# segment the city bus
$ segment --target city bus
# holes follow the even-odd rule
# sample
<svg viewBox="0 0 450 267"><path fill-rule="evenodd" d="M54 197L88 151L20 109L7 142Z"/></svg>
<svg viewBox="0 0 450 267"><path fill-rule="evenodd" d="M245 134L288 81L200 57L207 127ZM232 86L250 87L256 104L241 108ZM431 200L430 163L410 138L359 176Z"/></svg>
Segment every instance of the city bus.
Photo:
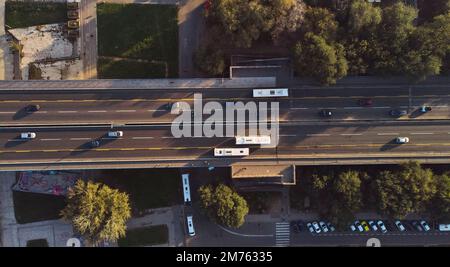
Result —
<svg viewBox="0 0 450 267"><path fill-rule="evenodd" d="M184 199L185 204L190 204L191 202L190 190L189 179L189 174L182 174L183 189Z"/></svg>
<svg viewBox="0 0 450 267"><path fill-rule="evenodd" d="M254 89L253 92L253 96L254 98L263 97L288 97L289 95L289 90L286 88L277 88L273 89Z"/></svg>
<svg viewBox="0 0 450 267"><path fill-rule="evenodd" d="M237 136L235 137L236 145L270 145L271 143L271 137L269 136Z"/></svg>
<svg viewBox="0 0 450 267"><path fill-rule="evenodd" d="M214 151L214 156L218 157L237 156L248 156L249 154L249 148L215 148Z"/></svg>

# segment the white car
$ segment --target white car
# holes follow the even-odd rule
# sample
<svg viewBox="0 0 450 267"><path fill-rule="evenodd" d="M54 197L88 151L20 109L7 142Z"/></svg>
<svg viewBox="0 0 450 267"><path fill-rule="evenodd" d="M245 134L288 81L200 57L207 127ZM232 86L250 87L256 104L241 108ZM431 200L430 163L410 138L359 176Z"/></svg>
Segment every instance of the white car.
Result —
<svg viewBox="0 0 450 267"><path fill-rule="evenodd" d="M32 132L24 132L26 133L21 133L20 137L22 138L20 139L32 139L36 138L36 133Z"/></svg>
<svg viewBox="0 0 450 267"><path fill-rule="evenodd" d="M380 219L377 223L378 227L379 227L382 233L386 233L387 231L387 229L384 224Z"/></svg>
<svg viewBox="0 0 450 267"><path fill-rule="evenodd" d="M354 224L358 230L359 232L363 232L365 231L363 227L359 221L360 220L358 220L354 222Z"/></svg>
<svg viewBox="0 0 450 267"><path fill-rule="evenodd" d="M318 223L317 222L313 222L312 225L315 231L315 233L319 234L319 232L320 234L322 230L321 229Z"/></svg>
<svg viewBox="0 0 450 267"><path fill-rule="evenodd" d="M357 231L356 230L356 228L353 224L351 225L350 226L350 230L353 232Z"/></svg>
<svg viewBox="0 0 450 267"><path fill-rule="evenodd" d="M396 143L399 144L404 144L409 143L409 138L407 137L397 137L396 139Z"/></svg>
<svg viewBox="0 0 450 267"><path fill-rule="evenodd" d="M325 222L321 221L320 220L319 224L323 231L325 233L329 232L329 230Z"/></svg>
<svg viewBox="0 0 450 267"><path fill-rule="evenodd" d="M307 227L310 232L310 233L314 233L315 231L311 223L309 223L308 222Z"/></svg>
<svg viewBox="0 0 450 267"><path fill-rule="evenodd" d="M426 221L422 220L421 222L420 220L420 225L421 225L425 232L427 232L431 230L430 226L428 225Z"/></svg>
<svg viewBox="0 0 450 267"><path fill-rule="evenodd" d="M108 137L119 138L119 137L123 137L123 131L111 131L109 132L108 133Z"/></svg>
<svg viewBox="0 0 450 267"><path fill-rule="evenodd" d="M335 227L329 222L328 221L327 225L330 231L330 232L334 232L335 231Z"/></svg>
<svg viewBox="0 0 450 267"><path fill-rule="evenodd" d="M378 231L378 228L375 222L373 221L368 221L368 223L372 229L374 231Z"/></svg>
<svg viewBox="0 0 450 267"><path fill-rule="evenodd" d="M398 219L396 222L395 220L395 224L398 229L398 230L402 232L406 230L406 229L403 225Z"/></svg>

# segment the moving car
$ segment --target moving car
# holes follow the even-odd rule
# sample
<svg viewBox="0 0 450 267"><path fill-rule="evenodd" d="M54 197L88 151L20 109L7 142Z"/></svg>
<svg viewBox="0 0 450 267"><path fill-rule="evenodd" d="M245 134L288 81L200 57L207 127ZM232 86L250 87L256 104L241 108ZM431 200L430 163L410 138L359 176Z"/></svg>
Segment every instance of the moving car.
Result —
<svg viewBox="0 0 450 267"><path fill-rule="evenodd" d="M31 104L33 105L29 105L25 108L26 112L35 112L40 110L40 106L39 105Z"/></svg>
<svg viewBox="0 0 450 267"><path fill-rule="evenodd" d="M396 118L407 115L408 112L406 110L402 110L394 109L390 111L389 114L389 115L393 117L398 117Z"/></svg>
<svg viewBox="0 0 450 267"><path fill-rule="evenodd" d="M362 221L361 224L362 228L363 226L364 231L369 232L367 231L371 231L370 230L368 223L366 221Z"/></svg>
<svg viewBox="0 0 450 267"><path fill-rule="evenodd" d="M421 222L420 220L420 225L421 225L425 232L427 232L431 230L431 228L426 221L422 220Z"/></svg>
<svg viewBox="0 0 450 267"><path fill-rule="evenodd" d="M32 139L36 138L36 133L32 132L23 132L25 133L21 133L20 136L21 139Z"/></svg>
<svg viewBox="0 0 450 267"><path fill-rule="evenodd" d="M109 132L108 133L108 137L119 138L119 137L123 137L123 131L111 131Z"/></svg>
<svg viewBox="0 0 450 267"><path fill-rule="evenodd" d="M312 225L316 234L321 233L322 230L321 229L318 223L317 222L313 222Z"/></svg>
<svg viewBox="0 0 450 267"><path fill-rule="evenodd" d="M363 98L365 99L360 99L358 102L359 105L361 106L368 107L373 105L373 100L369 98Z"/></svg>
<svg viewBox="0 0 450 267"><path fill-rule="evenodd" d="M420 107L419 111L422 113L425 113L430 111L433 109L429 106L424 106Z"/></svg>
<svg viewBox="0 0 450 267"><path fill-rule="evenodd" d="M378 231L378 228L375 222L373 221L369 221L368 223L371 227L373 231Z"/></svg>
<svg viewBox="0 0 450 267"><path fill-rule="evenodd" d="M329 231L329 230L325 222L324 221L320 221L319 224L324 233L330 232Z"/></svg>
<svg viewBox="0 0 450 267"><path fill-rule="evenodd" d="M395 140L396 143L399 144L404 144L409 143L409 138L407 137L397 137Z"/></svg>
<svg viewBox="0 0 450 267"><path fill-rule="evenodd" d="M383 222L384 221L378 221L377 224L383 234L386 233L387 233L387 229Z"/></svg>
<svg viewBox="0 0 450 267"><path fill-rule="evenodd" d="M399 220L395 221L394 223L398 229L399 231L404 232L406 229L403 225Z"/></svg>
<svg viewBox="0 0 450 267"><path fill-rule="evenodd" d="M320 115L323 117L332 117L332 111L327 109L324 109L320 111Z"/></svg>

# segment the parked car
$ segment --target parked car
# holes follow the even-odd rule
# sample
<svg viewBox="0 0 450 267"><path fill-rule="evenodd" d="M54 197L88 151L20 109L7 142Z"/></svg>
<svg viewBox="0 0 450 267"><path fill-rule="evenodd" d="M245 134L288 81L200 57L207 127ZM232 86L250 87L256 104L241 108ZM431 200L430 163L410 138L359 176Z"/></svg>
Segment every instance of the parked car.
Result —
<svg viewBox="0 0 450 267"><path fill-rule="evenodd" d="M311 223L307 223L307 227L310 232L311 233L315 233L314 227L313 227Z"/></svg>
<svg viewBox="0 0 450 267"><path fill-rule="evenodd" d="M402 223L398 220L396 220L394 224L395 224L398 230L402 232L406 231L406 229Z"/></svg>
<svg viewBox="0 0 450 267"><path fill-rule="evenodd" d="M323 117L332 117L333 114L331 110L327 109L324 109L320 111L320 115Z"/></svg>
<svg viewBox="0 0 450 267"><path fill-rule="evenodd" d="M72 29L76 29L79 28L79 20L69 20L67 23L67 27Z"/></svg>
<svg viewBox="0 0 450 267"><path fill-rule="evenodd" d="M411 224L414 228L415 229L420 232L424 231L423 230L422 226L420 225L418 221L412 221Z"/></svg>
<svg viewBox="0 0 450 267"><path fill-rule="evenodd" d="M69 19L77 19L79 18L79 14L78 10L68 10L67 15Z"/></svg>
<svg viewBox="0 0 450 267"><path fill-rule="evenodd" d="M392 117L394 117L398 118L406 115L409 113L405 110L402 110L394 109L390 111L389 114Z"/></svg>
<svg viewBox="0 0 450 267"><path fill-rule="evenodd" d="M319 234L322 231L318 223L317 222L313 222L312 225L314 229L315 233Z"/></svg>
<svg viewBox="0 0 450 267"><path fill-rule="evenodd" d="M20 136L21 139L32 139L36 138L36 133L32 132L23 132L25 133L21 133Z"/></svg>
<svg viewBox="0 0 450 267"><path fill-rule="evenodd" d="M386 233L387 231L387 229L384 223L382 222L384 221L379 220L377 223L377 224L380 229L382 233Z"/></svg>
<svg viewBox="0 0 450 267"><path fill-rule="evenodd" d="M421 222L420 220L420 225L421 225L425 232L427 232L431 230L431 228L426 221L422 220Z"/></svg>
<svg viewBox="0 0 450 267"><path fill-rule="evenodd" d="M408 141L410 141L408 137L397 137L396 139L396 143L399 144L405 144L410 142Z"/></svg>
<svg viewBox="0 0 450 267"><path fill-rule="evenodd" d="M424 106L420 107L419 111L422 113L426 113L432 110L433 109L429 106Z"/></svg>
<svg viewBox="0 0 450 267"><path fill-rule="evenodd" d="M25 108L26 112L36 112L40 110L40 105L34 104L30 105L29 105Z"/></svg>
<svg viewBox="0 0 450 267"><path fill-rule="evenodd" d="M328 221L327 225L330 230L330 232L334 232L335 231L335 227L329 222Z"/></svg>
<svg viewBox="0 0 450 267"><path fill-rule="evenodd" d="M365 99L360 99L358 102L359 105L361 106L368 107L373 105L373 100L369 98L363 98Z"/></svg>
<svg viewBox="0 0 450 267"><path fill-rule="evenodd" d="M358 220L354 222L354 224L358 230L360 232L364 232L364 229L360 222Z"/></svg>
<svg viewBox="0 0 450 267"><path fill-rule="evenodd" d="M357 231L356 230L356 229L355 225L351 224L353 225L350 225L350 230L353 232Z"/></svg>
<svg viewBox="0 0 450 267"><path fill-rule="evenodd" d="M367 222L366 221L362 221L361 224L365 232L371 231L370 230L370 228Z"/></svg>
<svg viewBox="0 0 450 267"><path fill-rule="evenodd" d="M439 224L438 229L439 231L444 232L449 232L450 230L450 224Z"/></svg>
<svg viewBox="0 0 450 267"><path fill-rule="evenodd" d="M329 232L329 230L325 222L324 221L320 221L319 224L323 232L325 233Z"/></svg>
<svg viewBox="0 0 450 267"><path fill-rule="evenodd" d="M378 229L377 224L373 221L369 221L368 223L371 227L373 231L378 231Z"/></svg>
<svg viewBox="0 0 450 267"><path fill-rule="evenodd" d="M78 9L80 6L80 0L67 0L67 8L70 9Z"/></svg>

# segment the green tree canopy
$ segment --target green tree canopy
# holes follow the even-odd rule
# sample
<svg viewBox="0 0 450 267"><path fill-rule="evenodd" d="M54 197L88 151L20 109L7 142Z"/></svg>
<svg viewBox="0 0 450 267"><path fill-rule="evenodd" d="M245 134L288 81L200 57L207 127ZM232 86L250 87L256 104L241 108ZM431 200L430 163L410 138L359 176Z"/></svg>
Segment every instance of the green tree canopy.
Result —
<svg viewBox="0 0 450 267"><path fill-rule="evenodd" d="M92 245L97 245L101 242L106 241L115 241L124 236L126 231L126 222L131 216L129 198L127 194L98 183L86 182L82 180L78 180L74 187L69 189L67 197L67 206L63 209L61 213L64 219L71 222L75 230L85 237Z"/></svg>
<svg viewBox="0 0 450 267"><path fill-rule="evenodd" d="M450 220L450 173L446 173L441 175L436 175L434 180L436 193L433 197L430 202L429 209L431 214L434 219L447 221Z"/></svg>
<svg viewBox="0 0 450 267"><path fill-rule="evenodd" d="M307 7L303 24L300 30L305 34L312 33L322 38L328 42L334 42L337 34L338 24L333 13L328 10L329 9L321 8Z"/></svg>
<svg viewBox="0 0 450 267"><path fill-rule="evenodd" d="M402 165L400 170L396 171L382 171L377 178L375 182L375 186L374 190L377 195L377 201L379 209L381 212L392 217L401 218L410 213L421 212L425 206L427 202L431 199L434 194L433 174L430 169L423 169L418 162L409 162Z"/></svg>
<svg viewBox="0 0 450 267"><path fill-rule="evenodd" d="M198 191L200 196L201 205L208 217L214 221L226 226L236 228L240 227L245 222L244 217L248 214L249 210L246 200L226 185L221 184L214 188L212 185L201 186Z"/></svg>
<svg viewBox="0 0 450 267"><path fill-rule="evenodd" d="M344 54L344 49L342 45L338 44L331 45L327 43L325 39L311 33L307 33L301 42L297 44L294 51L295 59L295 65L296 69L301 76L312 77L316 78L321 84L328 85L336 83L336 80L342 78L347 74L348 66Z"/></svg>
<svg viewBox="0 0 450 267"><path fill-rule="evenodd" d="M350 33L357 34L374 32L377 26L381 23L382 19L382 12L381 8L372 4L365 0L354 0L349 8L348 23L348 30Z"/></svg>

